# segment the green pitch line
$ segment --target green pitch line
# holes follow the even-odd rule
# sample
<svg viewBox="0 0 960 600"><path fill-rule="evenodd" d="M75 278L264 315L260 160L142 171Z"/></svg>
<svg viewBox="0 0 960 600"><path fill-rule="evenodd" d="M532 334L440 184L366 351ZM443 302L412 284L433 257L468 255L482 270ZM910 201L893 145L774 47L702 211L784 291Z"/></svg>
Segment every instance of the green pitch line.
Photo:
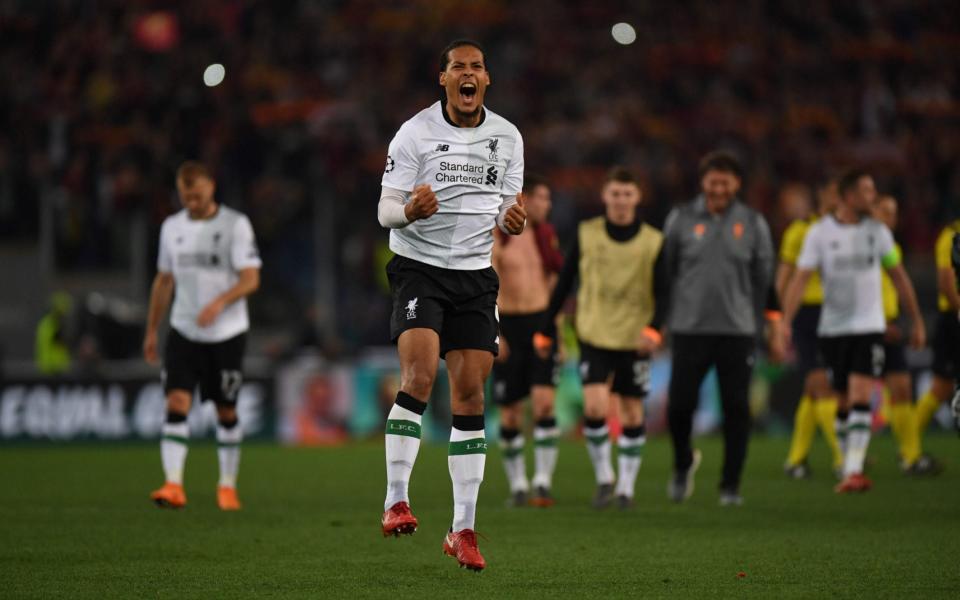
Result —
<svg viewBox="0 0 960 600"><path fill-rule="evenodd" d="M583 443L561 442L555 494L558 504L550 509L504 509L507 489L496 444L490 444L477 521L488 569L480 574L464 572L440 552L441 541L452 516L446 445L424 446L412 476L412 505L421 527L413 537L383 539L378 528L385 481L382 443L374 442L333 449L285 449L261 445L244 446L239 486L244 511L224 514L216 510L216 445L192 442L185 478L189 504L183 511L161 511L148 502L148 493L162 482L158 449L153 446L28 447L0 449L0 596L7 598L396 598L574 598L730 597L735 598L853 598L954 597L960 586L960 441L947 435L929 436L925 446L947 463L947 470L939 479L913 480L902 477L894 466L894 448L888 436L876 437L871 449L875 490L865 496L835 497L827 453L817 444L812 460L814 479L788 482L781 472L786 440L754 439L743 488L746 504L739 509L716 506L721 442L713 437L698 443L705 453L694 496L686 506L671 505L664 496L669 467L669 444L662 436L648 441L637 489L637 508L628 512L590 510L594 482Z"/></svg>

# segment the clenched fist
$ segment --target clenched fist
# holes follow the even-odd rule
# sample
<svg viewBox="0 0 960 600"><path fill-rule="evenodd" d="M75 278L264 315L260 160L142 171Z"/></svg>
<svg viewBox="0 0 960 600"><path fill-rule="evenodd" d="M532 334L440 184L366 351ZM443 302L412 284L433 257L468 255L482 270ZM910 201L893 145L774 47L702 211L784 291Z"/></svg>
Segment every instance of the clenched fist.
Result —
<svg viewBox="0 0 960 600"><path fill-rule="evenodd" d="M509 208L507 212L504 216L503 224L505 229L512 235L518 235L523 232L527 214L523 205L523 199L522 195L517 195L517 203Z"/></svg>
<svg viewBox="0 0 960 600"><path fill-rule="evenodd" d="M425 219L436 213L439 210L438 201L435 194L428 185L423 184L414 188L409 202L404 207L404 212L408 222L413 222L420 219Z"/></svg>

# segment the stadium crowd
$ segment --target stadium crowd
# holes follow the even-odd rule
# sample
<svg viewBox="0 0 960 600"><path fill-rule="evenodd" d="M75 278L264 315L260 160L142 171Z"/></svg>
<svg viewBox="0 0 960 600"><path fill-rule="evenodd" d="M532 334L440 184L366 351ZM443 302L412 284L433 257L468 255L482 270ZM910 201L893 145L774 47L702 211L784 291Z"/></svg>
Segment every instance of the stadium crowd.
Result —
<svg viewBox="0 0 960 600"><path fill-rule="evenodd" d="M555 191L555 217L561 238L568 238L579 218L601 212L595 192L611 164L626 164L642 173L652 223L659 225L670 208L696 194L696 161L708 148L732 148L746 163L745 200L767 216L777 237L792 217L789 198L804 195L833 168L856 163L876 172L880 188L899 197L904 205L899 237L907 253L930 254L938 228L951 217L960 193L960 138L954 134L960 115L960 15L949 2L888 0L866 3L748 1L733 10L702 0L683 5L617 2L416 1L401 7L369 0L281 3L228 0L193 2L169 12L155 2L108 0L95 3L66 0L51 3L0 2L0 236L5 240L36 237L40 201L54 206L58 270L75 271L124 267L134 215L148 219L150 253L154 253L161 220L177 208L172 172L183 159L195 158L216 166L220 199L245 211L253 222L264 260L263 298L254 304L255 322L276 325L308 313L317 286L336 284L336 332L329 332L346 351L385 341L389 306L381 277L386 233L377 223L376 206L386 144L401 122L440 94L425 75L438 70L436 47L465 34L485 42L495 91L491 107L517 124L525 138L527 168L546 174ZM637 43L621 47L610 37L611 25L627 20L637 29ZM227 77L218 87L205 88L201 75L210 63L223 63ZM318 253L315 223L323 220L332 239ZM317 280L318 258L336 265L326 280Z"/></svg>

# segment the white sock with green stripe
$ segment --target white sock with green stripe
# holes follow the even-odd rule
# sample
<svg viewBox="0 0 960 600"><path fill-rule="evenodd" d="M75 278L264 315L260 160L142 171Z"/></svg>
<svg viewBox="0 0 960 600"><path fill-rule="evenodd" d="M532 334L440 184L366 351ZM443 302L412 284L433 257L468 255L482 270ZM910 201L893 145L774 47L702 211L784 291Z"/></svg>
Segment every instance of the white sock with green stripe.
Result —
<svg viewBox="0 0 960 600"><path fill-rule="evenodd" d="M552 479L556 466L558 454L557 441L560 434L554 417L540 419L536 422L533 435L534 441L535 474L532 483L534 487L543 487L548 489L552 488Z"/></svg>
<svg viewBox="0 0 960 600"><path fill-rule="evenodd" d="M475 529L475 514L480 485L483 479L487 444L485 438L483 415L467 416L454 414L448 454L448 466L453 486L454 508L452 531L456 532L466 529Z"/></svg>
<svg viewBox="0 0 960 600"><path fill-rule="evenodd" d="M583 432L585 437L589 456L594 468L596 479L598 485L612 484L615 479L611 461L612 450L609 438L609 431L605 419L585 419Z"/></svg>
<svg viewBox="0 0 960 600"><path fill-rule="evenodd" d="M644 425L635 427L625 428L618 440L618 470L616 495L633 499L636 479L642 463L642 451L646 442Z"/></svg>
<svg viewBox="0 0 960 600"><path fill-rule="evenodd" d="M526 475L526 469L524 451L524 438L519 430L502 427L500 445L502 453L504 466L507 476L510 492L514 493L520 491L524 492L529 491L529 485Z"/></svg>
<svg viewBox="0 0 960 600"><path fill-rule="evenodd" d="M848 422L850 414L850 410L838 410L835 422L835 431L840 451L842 456L846 457L848 448Z"/></svg>
<svg viewBox="0 0 960 600"><path fill-rule="evenodd" d="M232 423L218 423L216 431L216 437L218 445L218 457L220 470L219 487L236 488L240 459L240 447L243 437L243 431L235 418Z"/></svg>
<svg viewBox="0 0 960 600"><path fill-rule="evenodd" d="M847 430L847 448L844 467L844 476L856 474L862 474L865 459L871 435L870 426L872 417L870 407L865 405L853 406L848 419Z"/></svg>
<svg viewBox="0 0 960 600"><path fill-rule="evenodd" d="M411 473L420 447L422 415L426 408L426 404L401 391L397 395L397 399L388 416L385 431L386 466L387 476L387 490L384 505L384 511L399 502L409 502L408 490Z"/></svg>
<svg viewBox="0 0 960 600"><path fill-rule="evenodd" d="M168 413L167 420L162 427L161 436L161 458L166 482L182 485L183 479L184 466L188 450L187 442L189 435L189 429L186 419L186 415Z"/></svg>

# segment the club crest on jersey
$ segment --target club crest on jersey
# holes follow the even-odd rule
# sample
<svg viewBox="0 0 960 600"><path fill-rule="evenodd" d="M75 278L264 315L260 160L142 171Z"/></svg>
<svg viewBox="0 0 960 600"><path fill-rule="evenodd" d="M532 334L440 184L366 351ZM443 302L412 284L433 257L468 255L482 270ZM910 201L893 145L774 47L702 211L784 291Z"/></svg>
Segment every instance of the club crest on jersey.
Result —
<svg viewBox="0 0 960 600"><path fill-rule="evenodd" d="M390 156L388 155L386 162L385 169L384 173L389 173L393 171L395 167L395 163L394 159Z"/></svg>
<svg viewBox="0 0 960 600"><path fill-rule="evenodd" d="M406 316L407 320L411 320L416 318L416 314L418 301L418 296L407 302L406 309Z"/></svg>
<svg viewBox="0 0 960 600"><path fill-rule="evenodd" d="M489 150L488 160L492 161L498 161L498 154L499 138L493 138L488 141L487 149Z"/></svg>
<svg viewBox="0 0 960 600"><path fill-rule="evenodd" d="M743 223L738 222L733 225L732 230L733 235L735 239L739 240L743 236L744 228Z"/></svg>
<svg viewBox="0 0 960 600"><path fill-rule="evenodd" d="M702 223L698 223L694 226L693 231L695 236L698 240L702 238L705 232L706 226Z"/></svg>

